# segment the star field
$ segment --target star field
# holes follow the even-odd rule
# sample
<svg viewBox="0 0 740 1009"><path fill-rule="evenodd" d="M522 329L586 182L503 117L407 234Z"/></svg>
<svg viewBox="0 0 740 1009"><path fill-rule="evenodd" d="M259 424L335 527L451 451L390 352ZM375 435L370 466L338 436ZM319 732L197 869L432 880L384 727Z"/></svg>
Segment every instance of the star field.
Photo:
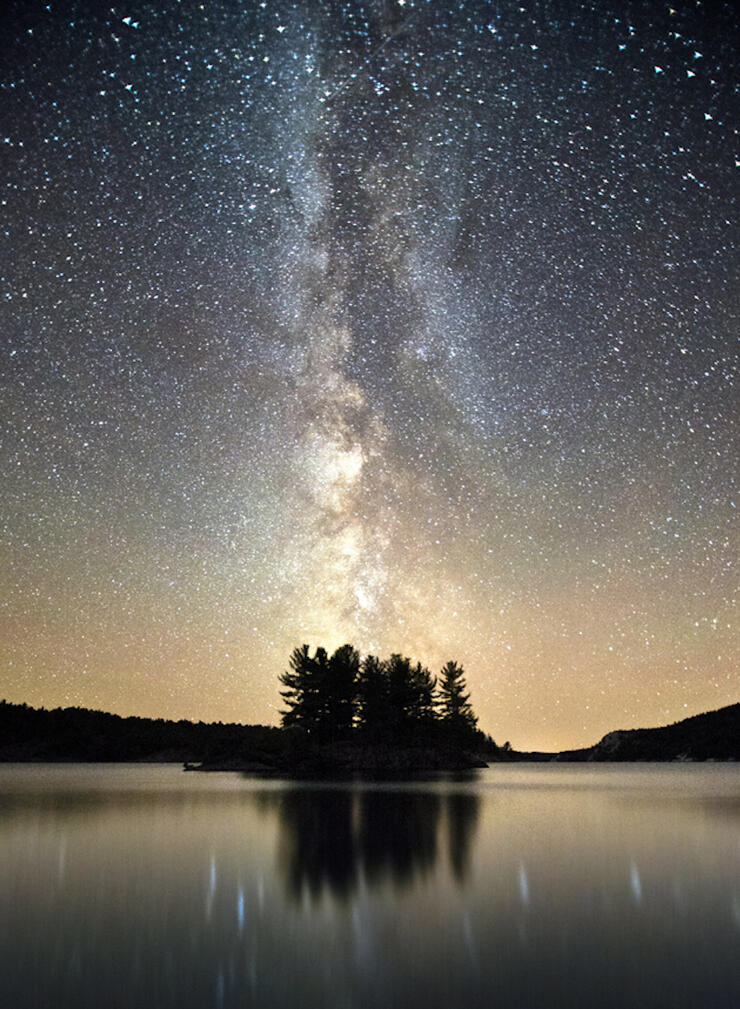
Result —
<svg viewBox="0 0 740 1009"><path fill-rule="evenodd" d="M220 2L113 6L28 2L10 5L0 72L2 179L0 374L0 697L48 706L74 704L159 717L277 722L278 678L294 645L353 643L364 652L404 652L438 669L449 657L463 663L480 725L498 741L542 750L590 744L611 728L664 723L737 700L736 563L737 357L737 22L729 4L582 3Z"/></svg>

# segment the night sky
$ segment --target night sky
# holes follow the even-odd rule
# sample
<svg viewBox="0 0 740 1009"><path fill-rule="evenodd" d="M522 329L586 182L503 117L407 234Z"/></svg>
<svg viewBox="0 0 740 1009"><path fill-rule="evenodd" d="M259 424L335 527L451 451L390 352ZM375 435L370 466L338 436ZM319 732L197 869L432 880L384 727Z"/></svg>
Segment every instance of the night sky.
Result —
<svg viewBox="0 0 740 1009"><path fill-rule="evenodd" d="M3 246L0 261L0 697L44 706L81 705L127 714L274 723L279 719L278 675L294 645L354 643L363 653L403 652L437 670L449 657L463 663L481 728L521 749L589 745L610 729L660 724L738 700L738 639L733 621L736 552L737 181L740 149L734 76L738 26L730 4L399 2L223 2L104 5L21 0L4 13L0 87Z"/></svg>

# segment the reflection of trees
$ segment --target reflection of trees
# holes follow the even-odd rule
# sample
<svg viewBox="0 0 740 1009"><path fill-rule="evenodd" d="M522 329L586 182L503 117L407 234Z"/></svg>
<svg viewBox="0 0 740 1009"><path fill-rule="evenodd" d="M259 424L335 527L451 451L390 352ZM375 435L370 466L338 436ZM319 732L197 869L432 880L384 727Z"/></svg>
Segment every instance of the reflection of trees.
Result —
<svg viewBox="0 0 740 1009"><path fill-rule="evenodd" d="M447 799L448 848L450 865L456 879L462 882L467 872L470 850L470 841L477 824L479 809L479 799L474 793L459 792L450 794Z"/></svg>
<svg viewBox="0 0 740 1009"><path fill-rule="evenodd" d="M432 868L436 860L440 811L440 797L435 793L370 791L360 794L361 812L358 835L358 855L370 885L389 875L398 885L410 882L417 873L421 874Z"/></svg>
<svg viewBox="0 0 740 1009"><path fill-rule="evenodd" d="M433 869L442 847L446 846L451 869L458 882L462 882L467 871L471 842L477 820L479 800L474 793L452 793L446 796L434 791L409 791L294 788L264 796L262 801L275 806L279 815L279 861L288 892L296 901L306 891L315 898L326 889L336 897L348 897L363 877L369 886L378 885L388 878L398 885L406 885Z"/></svg>
<svg viewBox="0 0 740 1009"><path fill-rule="evenodd" d="M280 860L289 894L298 900L306 885L311 896L318 896L325 885L337 896L347 896L356 879L357 867L355 856L352 819L353 797L351 792L343 790L309 790L297 789L280 793Z"/></svg>

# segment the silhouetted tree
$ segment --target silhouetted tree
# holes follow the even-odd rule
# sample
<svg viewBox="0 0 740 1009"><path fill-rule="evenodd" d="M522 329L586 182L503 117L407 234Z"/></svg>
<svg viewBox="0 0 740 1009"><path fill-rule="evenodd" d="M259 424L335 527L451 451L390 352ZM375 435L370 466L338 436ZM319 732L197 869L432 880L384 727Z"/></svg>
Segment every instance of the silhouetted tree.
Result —
<svg viewBox="0 0 740 1009"><path fill-rule="evenodd" d="M288 708L282 714L282 723L284 727L296 726L322 740L338 738L348 733L353 725L355 683L359 666L359 654L350 644L342 646L329 658L324 648L318 647L312 657L307 644L293 650L289 661L290 669L279 676L280 681L286 689L280 692Z"/></svg>
<svg viewBox="0 0 740 1009"><path fill-rule="evenodd" d="M470 705L462 667L451 661L443 668L439 685L439 700L436 695L437 681L427 668L396 652L385 662L370 654L361 662L357 651L351 644L344 644L329 658L324 648L318 647L312 657L308 644L295 649L290 657L289 670L280 675L281 694L286 706L282 714L282 726L300 728L319 743L348 737L355 726L369 737L382 740L400 733L421 739L471 742L477 731L477 720Z"/></svg>
<svg viewBox="0 0 740 1009"><path fill-rule="evenodd" d="M410 719L410 713L413 703L413 690L411 678L411 661L397 653L393 653L387 663L386 670L389 709L389 727L394 731L407 726Z"/></svg>
<svg viewBox="0 0 740 1009"><path fill-rule="evenodd" d="M420 662L411 670L411 679L412 695L410 713L411 720L419 725L430 725L436 718L435 699L436 679L427 668L423 667Z"/></svg>
<svg viewBox="0 0 740 1009"><path fill-rule="evenodd" d="M390 704L386 664L373 655L367 655L363 661L359 671L356 696L357 720L358 728L372 734L377 734L388 721Z"/></svg>
<svg viewBox="0 0 740 1009"><path fill-rule="evenodd" d="M280 692L288 708L282 712L282 726L287 727L295 726L309 733L317 733L321 727L324 687L327 665L326 650L318 646L313 657L309 653L309 646L304 644L292 652L289 662L290 669L279 676L279 680L286 689Z"/></svg>
<svg viewBox="0 0 740 1009"><path fill-rule="evenodd" d="M324 697L324 704L322 712L322 734L332 738L347 737L353 726L356 685L360 662L357 650L349 644L345 644L336 650L328 661L323 687Z"/></svg>
<svg viewBox="0 0 740 1009"><path fill-rule="evenodd" d="M469 702L469 695L466 691L466 685L463 667L452 661L448 661L441 671L439 683L439 710L442 721L450 729L457 733L465 733L475 730L477 723L472 707Z"/></svg>
<svg viewBox="0 0 740 1009"><path fill-rule="evenodd" d="M387 664L388 701L389 705L389 723L395 729L402 728L406 730L420 727L433 721L435 716L434 707L435 678L419 663L413 668L410 659L397 653L392 655Z"/></svg>

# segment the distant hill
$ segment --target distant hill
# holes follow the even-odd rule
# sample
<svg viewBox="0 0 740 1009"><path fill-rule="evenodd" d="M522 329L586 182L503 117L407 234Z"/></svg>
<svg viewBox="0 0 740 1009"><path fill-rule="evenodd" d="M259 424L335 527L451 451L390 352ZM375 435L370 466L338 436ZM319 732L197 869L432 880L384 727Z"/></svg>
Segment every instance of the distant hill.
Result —
<svg viewBox="0 0 740 1009"><path fill-rule="evenodd" d="M720 709L690 717L670 725L656 728L611 731L592 747L579 750L561 752L552 758L561 761L582 761L595 762L618 761L735 761L740 759L740 702Z"/></svg>
<svg viewBox="0 0 740 1009"><path fill-rule="evenodd" d="M196 762L217 760L236 755L245 763L270 766L285 749L283 734L275 727L125 717L82 708L35 709L26 705L0 701L0 761L110 761Z"/></svg>

